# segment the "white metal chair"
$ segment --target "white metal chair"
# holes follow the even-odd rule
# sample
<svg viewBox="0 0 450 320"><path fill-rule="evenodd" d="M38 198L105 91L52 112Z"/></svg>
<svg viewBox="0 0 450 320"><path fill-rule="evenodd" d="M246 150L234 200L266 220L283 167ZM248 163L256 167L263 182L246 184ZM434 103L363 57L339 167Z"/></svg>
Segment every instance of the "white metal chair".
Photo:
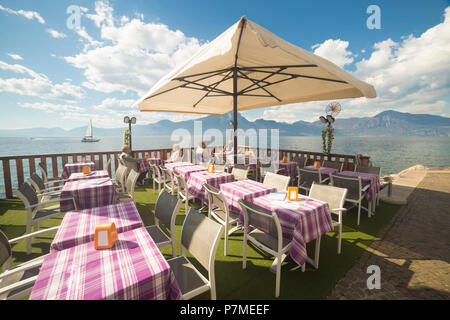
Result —
<svg viewBox="0 0 450 320"><path fill-rule="evenodd" d="M348 190L346 197L346 201L354 204L354 206L358 206L357 226L360 224L360 213L362 209L368 212L368 217L371 214L370 209L362 206L362 201L366 195L367 192L370 185L366 185L363 189L362 187L361 178L357 177L338 175L332 174L330 176L331 181L330 184L337 187L344 188Z"/></svg>
<svg viewBox="0 0 450 320"><path fill-rule="evenodd" d="M63 183L67 181L69 179L61 179L57 177L51 178L48 177L48 174L45 166L40 162L37 167L41 170L42 176L43 179L45 184L47 185L51 183Z"/></svg>
<svg viewBox="0 0 450 320"><path fill-rule="evenodd" d="M49 232L55 231L60 227L58 226L23 235L14 239L8 240L7 236L0 229L0 267L3 271L0 275L0 300L9 300L22 299L30 294L36 280L45 255L36 258L14 267L10 268L12 256L11 244L15 243L21 240L28 239Z"/></svg>
<svg viewBox="0 0 450 320"><path fill-rule="evenodd" d="M189 212L188 211L189 204L189 200L194 200L195 196L189 193L189 190L186 182L183 176L174 171L173 173L176 178L178 182L178 192L177 194L179 198L180 198L182 202L185 202L185 213Z"/></svg>
<svg viewBox="0 0 450 320"><path fill-rule="evenodd" d="M328 183L329 179L330 178L323 179L320 170L311 170L298 168L298 188L304 190L308 193L313 182L320 184Z"/></svg>
<svg viewBox="0 0 450 320"><path fill-rule="evenodd" d="M210 290L212 300L216 300L215 269L215 258L221 235L223 231L223 226L205 216L191 207L184 221L181 233L181 256L167 260L174 274L180 289L185 300L190 299L204 292ZM186 256L186 250L190 252L195 259L205 268L208 274L208 279L192 264Z"/></svg>
<svg viewBox="0 0 450 320"><path fill-rule="evenodd" d="M313 183L310 189L309 196L311 198L327 202L331 213L338 216L338 221L332 220L332 224L334 228L338 227L338 247L337 251L339 255L341 253L342 233L343 220L342 213L348 210L344 208L344 204L346 197L347 193L347 189L326 185L322 185Z"/></svg>
<svg viewBox="0 0 450 320"><path fill-rule="evenodd" d="M121 164L119 164L115 174L115 179L113 182L114 186L120 191L118 192L124 192L126 191L125 184L125 172L127 171L127 167L126 167Z"/></svg>
<svg viewBox="0 0 450 320"><path fill-rule="evenodd" d="M246 180L248 175L249 169L249 167L246 167L246 169L239 168L235 166L234 166L231 173L234 175L235 180L239 181L242 180Z"/></svg>
<svg viewBox="0 0 450 320"><path fill-rule="evenodd" d="M286 191L290 181L290 177L270 172L267 172L264 178L263 184L269 186L276 188L278 192L285 191Z"/></svg>
<svg viewBox="0 0 450 320"><path fill-rule="evenodd" d="M276 213L254 204L246 200L240 199L239 201L244 217L244 229L243 252L243 269L246 269L247 256L246 252L247 248L247 242L249 241L255 245L260 249L276 257L277 261L276 270L276 280L275 297L279 297L280 291L281 263L293 243L283 238L280 222ZM253 231L249 231L249 226L253 227Z"/></svg>
<svg viewBox="0 0 450 320"><path fill-rule="evenodd" d="M165 179L161 172L160 167L155 164L150 163L150 165L152 169L153 190L155 195L156 188L156 184L158 184L158 194L159 194L161 190L161 186L164 186Z"/></svg>
<svg viewBox="0 0 450 320"><path fill-rule="evenodd" d="M38 198L39 202L51 200L53 198L57 198L60 196L62 187L64 186L58 186L50 187L44 183L44 182L38 174L34 173L33 173L31 177L27 178L28 182L33 186L38 196Z"/></svg>
<svg viewBox="0 0 450 320"><path fill-rule="evenodd" d="M164 188L169 190L172 195L178 190L178 186L175 184L175 180L172 171L166 168L161 166L160 168L163 176L164 178Z"/></svg>
<svg viewBox="0 0 450 320"><path fill-rule="evenodd" d="M175 237L175 225L176 213L178 212L181 202L176 196L172 195L165 190L162 190L159 195L155 205L155 209L154 213L155 217L155 225L153 225L146 227L147 231L155 242L158 247L162 247L168 245L172 245L172 254L174 258L177 254ZM170 237L162 230L161 225L170 231Z"/></svg>
<svg viewBox="0 0 450 320"><path fill-rule="evenodd" d="M333 168L338 170L338 172L341 172L343 168L343 164L345 163L336 162L327 160L323 160L322 167Z"/></svg>
<svg viewBox="0 0 450 320"><path fill-rule="evenodd" d="M224 255L227 256L228 239L229 235L240 229L239 213L234 212L229 210L226 200L223 195L221 191L206 183L203 185L208 195L208 216L213 218L222 225L224 226L224 235L225 239L224 248ZM234 226L230 230L228 226Z"/></svg>
<svg viewBox="0 0 450 320"><path fill-rule="evenodd" d="M127 202L131 201L136 202L135 197L135 188L137 180L139 176L138 172L134 170L130 170L125 184L126 192L119 192L118 194L120 203L121 202Z"/></svg>
<svg viewBox="0 0 450 320"><path fill-rule="evenodd" d="M74 205L75 210L77 210L77 206L75 201L73 197L65 197L53 198L47 201L39 201L37 194L33 188L29 184L25 182L24 184L14 191L17 197L23 201L27 213L26 226L26 233L29 234L31 233L31 225L33 224L35 232L39 229L39 222L46 219L61 215L65 213L60 211L60 206L59 202L65 200L72 200ZM27 254L31 253L31 238L27 238ZM46 206L54 202L58 202L58 203L51 206Z"/></svg>

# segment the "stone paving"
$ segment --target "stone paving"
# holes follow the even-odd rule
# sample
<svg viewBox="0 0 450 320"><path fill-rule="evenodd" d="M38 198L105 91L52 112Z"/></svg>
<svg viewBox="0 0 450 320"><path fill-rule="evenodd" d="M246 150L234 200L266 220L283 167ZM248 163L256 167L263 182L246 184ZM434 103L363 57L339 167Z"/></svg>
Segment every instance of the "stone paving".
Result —
<svg viewBox="0 0 450 320"><path fill-rule="evenodd" d="M411 194L407 205L403 206L388 225L381 231L380 239L372 244L359 260L338 283L327 298L332 299L435 299L450 299L450 168L435 168L428 171L425 177ZM372 275L367 273L367 268L370 264L380 266L381 276L381 288L369 290L367 286L367 279Z"/></svg>

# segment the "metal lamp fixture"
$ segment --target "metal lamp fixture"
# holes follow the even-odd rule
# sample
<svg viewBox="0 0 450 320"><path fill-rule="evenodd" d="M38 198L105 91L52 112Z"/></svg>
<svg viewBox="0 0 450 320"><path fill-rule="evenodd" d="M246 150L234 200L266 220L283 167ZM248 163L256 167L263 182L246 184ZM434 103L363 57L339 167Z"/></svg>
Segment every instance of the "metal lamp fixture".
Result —
<svg viewBox="0 0 450 320"><path fill-rule="evenodd" d="M131 128L131 124L136 124L136 118L134 117L125 116L124 119L124 123L128 124L129 126L130 137L129 144L130 142L129 148L130 146L130 152L132 149L132 141Z"/></svg>

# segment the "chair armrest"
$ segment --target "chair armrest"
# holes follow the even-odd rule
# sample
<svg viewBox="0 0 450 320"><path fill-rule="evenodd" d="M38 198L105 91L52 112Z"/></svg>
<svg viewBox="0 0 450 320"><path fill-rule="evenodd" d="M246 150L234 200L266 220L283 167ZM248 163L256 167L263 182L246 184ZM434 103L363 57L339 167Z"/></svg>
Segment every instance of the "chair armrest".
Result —
<svg viewBox="0 0 450 320"><path fill-rule="evenodd" d="M62 190L54 190L56 191L43 192L38 194L38 196L50 196L54 195L61 194Z"/></svg>
<svg viewBox="0 0 450 320"><path fill-rule="evenodd" d="M60 189L61 189L65 186L55 186L51 187L50 185L50 187L46 187L45 190L48 191L54 191Z"/></svg>
<svg viewBox="0 0 450 320"><path fill-rule="evenodd" d="M330 178L328 177L324 179L322 179L320 183L322 184L322 183L330 180Z"/></svg>
<svg viewBox="0 0 450 320"><path fill-rule="evenodd" d="M26 234L22 236L9 240L8 242L11 244L27 238L31 237L48 232L54 231L59 229L59 226L55 226L57 227L53 227L41 230L31 233Z"/></svg>
<svg viewBox="0 0 450 320"><path fill-rule="evenodd" d="M75 202L74 198L72 197L66 197L62 198L54 199L42 202L40 202L36 204L24 207L27 209L30 208L38 208L43 206L47 204L49 204L60 201L71 200Z"/></svg>
<svg viewBox="0 0 450 320"><path fill-rule="evenodd" d="M364 192L368 190L370 188L370 184L366 185L363 189L362 187L362 192Z"/></svg>
<svg viewBox="0 0 450 320"><path fill-rule="evenodd" d="M61 183L66 182L70 179L69 178L67 179L63 179L55 180L44 182L45 185L53 184L57 183Z"/></svg>
<svg viewBox="0 0 450 320"><path fill-rule="evenodd" d="M12 275L16 273L24 271L38 267L42 265L44 256L38 257L43 259L37 259L29 263L26 263L17 267L6 271L0 274L0 280L4 278Z"/></svg>
<svg viewBox="0 0 450 320"><path fill-rule="evenodd" d="M35 283L35 280L36 282L38 276L37 275L26 279L12 284L8 286L1 289L0 290L0 295L6 294L7 293L13 290L15 290L30 284Z"/></svg>
<svg viewBox="0 0 450 320"><path fill-rule="evenodd" d="M337 213L340 211L344 212L348 210L349 209L343 208L334 208L329 211Z"/></svg>

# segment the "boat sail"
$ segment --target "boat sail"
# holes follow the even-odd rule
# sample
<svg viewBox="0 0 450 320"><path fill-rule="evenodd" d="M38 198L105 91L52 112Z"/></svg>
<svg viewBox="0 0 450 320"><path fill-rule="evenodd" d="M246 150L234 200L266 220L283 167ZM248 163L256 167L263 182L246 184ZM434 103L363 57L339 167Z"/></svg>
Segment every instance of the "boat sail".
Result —
<svg viewBox="0 0 450 320"><path fill-rule="evenodd" d="M93 120L90 120L86 131L85 135L81 141L82 142L97 142L101 140L93 138L92 121Z"/></svg>

